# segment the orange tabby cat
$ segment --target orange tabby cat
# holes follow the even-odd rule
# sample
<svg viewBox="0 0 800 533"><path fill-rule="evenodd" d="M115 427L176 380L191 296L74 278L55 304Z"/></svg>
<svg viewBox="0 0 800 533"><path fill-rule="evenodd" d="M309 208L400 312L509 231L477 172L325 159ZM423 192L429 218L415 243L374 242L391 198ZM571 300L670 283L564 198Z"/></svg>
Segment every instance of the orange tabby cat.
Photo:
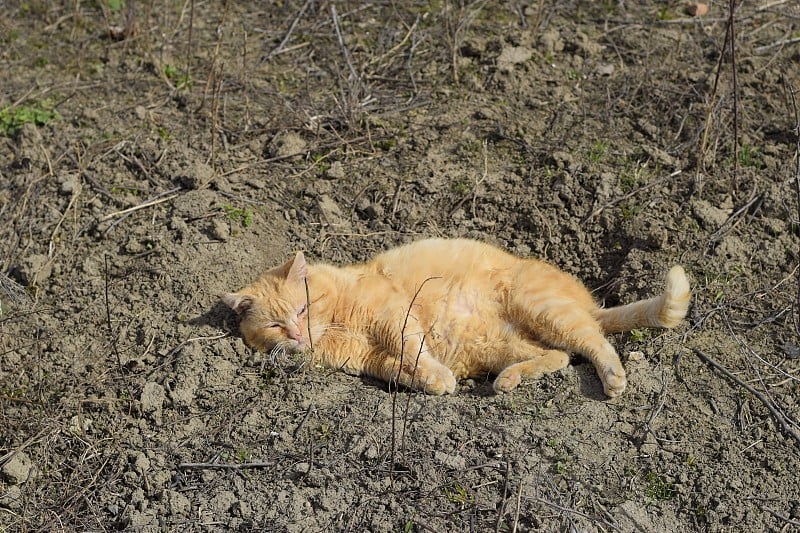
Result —
<svg viewBox="0 0 800 533"><path fill-rule="evenodd" d="M283 265L268 271L245 289L225 295L222 300L241 316L240 329L246 342L256 349L301 352L312 349L315 358L327 366L358 374L366 374L434 394L453 393L457 379L495 374L494 391L509 392L525 377L534 378L567 366L569 350L591 358L609 397L619 396L626 387L626 373L613 346L604 334L641 327L674 327L685 317L690 302L690 288L683 269L676 265L667 275L665 292L657 297L610 309L599 308L586 288L573 277L540 260L518 258L490 245L465 239L427 239L387 251L364 264L338 267L323 264L307 265L302 252Z"/></svg>

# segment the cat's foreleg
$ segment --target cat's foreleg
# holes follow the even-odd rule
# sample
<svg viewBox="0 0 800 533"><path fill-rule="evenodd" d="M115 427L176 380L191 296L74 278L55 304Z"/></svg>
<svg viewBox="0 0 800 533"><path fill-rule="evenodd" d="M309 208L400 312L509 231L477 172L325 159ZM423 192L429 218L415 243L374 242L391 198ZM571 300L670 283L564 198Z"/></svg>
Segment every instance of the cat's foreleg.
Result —
<svg viewBox="0 0 800 533"><path fill-rule="evenodd" d="M456 380L451 370L427 354L419 354L419 358L413 358L405 359L401 362L399 358L386 354L371 370L374 375L392 384L399 384L431 395L441 395L455 392Z"/></svg>
<svg viewBox="0 0 800 533"><path fill-rule="evenodd" d="M399 383L405 386L431 394L438 395L455 392L456 380L452 371L429 353L421 326L414 317L405 317L402 322L398 322L398 316L388 316L376 322L373 333L374 337L383 348L384 352L372 366L372 374L391 383ZM405 327L398 326L403 323Z"/></svg>

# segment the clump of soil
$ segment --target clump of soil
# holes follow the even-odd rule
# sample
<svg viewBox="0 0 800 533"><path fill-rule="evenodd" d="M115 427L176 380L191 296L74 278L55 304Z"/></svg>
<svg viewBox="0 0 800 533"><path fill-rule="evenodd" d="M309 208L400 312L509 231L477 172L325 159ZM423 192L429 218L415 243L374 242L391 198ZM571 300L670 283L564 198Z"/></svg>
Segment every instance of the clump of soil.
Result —
<svg viewBox="0 0 800 533"><path fill-rule="evenodd" d="M785 530L800 524L799 391L797 135L791 91L800 87L795 39L800 8L791 2L762 8L742 3L734 18L735 49L725 42L729 13L714 3L706 16L688 17L683 4L613 3L339 3L291 1L277 4L215 3L194 5L104 2L20 3L1 21L0 170L0 528L6 531L139 530L545 531L575 529L591 531ZM652 296L670 265L683 264L693 282L694 302L687 323L674 331L635 331L612 339L626 361L630 385L623 397L607 400L591 365L577 357L569 368L501 396L493 395L489 379L461 382L455 395L438 398L387 390L385 384L315 367L302 358L277 359L244 347L233 316L217 298L300 248L312 259L345 264L415 238L440 235L479 238L519 254L543 257L584 280L608 306ZM700 352L730 372L730 377L696 355Z"/></svg>

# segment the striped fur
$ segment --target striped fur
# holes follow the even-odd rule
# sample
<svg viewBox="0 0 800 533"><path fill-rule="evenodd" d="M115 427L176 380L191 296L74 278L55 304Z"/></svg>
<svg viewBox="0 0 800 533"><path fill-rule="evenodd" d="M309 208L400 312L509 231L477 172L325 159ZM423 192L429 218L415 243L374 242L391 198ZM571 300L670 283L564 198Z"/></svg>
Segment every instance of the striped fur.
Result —
<svg viewBox="0 0 800 533"><path fill-rule="evenodd" d="M659 296L611 309L599 309L588 290L573 277L537 259L521 259L489 245L465 239L427 239L387 251L365 264L342 267L307 264L301 252L285 264L268 271L247 287L222 299L241 316L240 329L247 343L258 349L298 352L313 350L314 358L322 364L356 374L366 374L434 394L453 393L457 379L495 374L495 391L511 392L524 378L535 378L568 365L568 352L578 352L593 361L608 397L620 395L626 386L625 371L616 352L604 334L641 327L674 327L685 317L690 299L690 288L682 267L674 267L668 274L665 292Z"/></svg>

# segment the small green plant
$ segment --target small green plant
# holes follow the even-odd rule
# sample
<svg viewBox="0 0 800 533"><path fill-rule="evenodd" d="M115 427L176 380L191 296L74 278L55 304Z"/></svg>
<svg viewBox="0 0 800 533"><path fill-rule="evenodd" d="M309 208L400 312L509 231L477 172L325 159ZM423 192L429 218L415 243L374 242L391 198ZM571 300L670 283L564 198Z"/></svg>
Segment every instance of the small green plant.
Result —
<svg viewBox="0 0 800 533"><path fill-rule="evenodd" d="M470 188L468 183L462 179L452 182L452 191L460 195L466 194Z"/></svg>
<svg viewBox="0 0 800 533"><path fill-rule="evenodd" d="M647 331L639 329L632 329L629 333L632 341L640 343L645 341L649 336L649 334Z"/></svg>
<svg viewBox="0 0 800 533"><path fill-rule="evenodd" d="M250 227L254 221L254 214L250 209L234 207L228 204L224 204L222 208L229 220L240 223L244 228Z"/></svg>
<svg viewBox="0 0 800 533"><path fill-rule="evenodd" d="M653 500L662 501L670 500L674 497L675 493L673 484L669 482L661 475L653 471L649 471L645 477L647 484L645 491L646 495Z"/></svg>
<svg viewBox="0 0 800 533"><path fill-rule="evenodd" d="M624 205L620 207L622 219L624 220L628 220L632 219L642 211L642 205Z"/></svg>
<svg viewBox="0 0 800 533"><path fill-rule="evenodd" d="M765 165L763 155L754 147L748 144L743 144L739 151L739 164L743 167L751 167L759 169L764 168Z"/></svg>
<svg viewBox="0 0 800 533"><path fill-rule="evenodd" d="M43 102L36 104L14 107L10 107L0 110L0 134L8 136L15 133L26 124L33 124L39 126L46 125L52 121L62 118L59 113L51 108L48 103Z"/></svg>
<svg viewBox="0 0 800 533"><path fill-rule="evenodd" d="M178 90L191 89L193 81L188 73L183 72L175 66L170 64L163 65L162 71L165 77L171 81L175 82L175 86Z"/></svg>
<svg viewBox="0 0 800 533"><path fill-rule="evenodd" d="M462 505L463 506L474 502L474 496L469 493L466 489L457 482L453 482L452 484L443 488L444 495L450 502Z"/></svg>
<svg viewBox="0 0 800 533"><path fill-rule="evenodd" d="M317 166L320 172L320 173L324 173L331 168L331 163L327 159L327 155L319 153L312 153L311 156L312 160Z"/></svg>
<svg viewBox="0 0 800 533"><path fill-rule="evenodd" d="M103 2L108 9L113 12L117 12L126 6L125 0L103 0Z"/></svg>
<svg viewBox="0 0 800 533"><path fill-rule="evenodd" d="M407 520L404 525L403 530L404 533L410 533L415 530L414 529L414 522L411 520Z"/></svg>
<svg viewBox="0 0 800 533"><path fill-rule="evenodd" d="M141 195L141 191L137 188L133 187L117 186L112 186L110 190L111 194L118 195L128 193L138 197Z"/></svg>
<svg viewBox="0 0 800 533"><path fill-rule="evenodd" d="M325 441L329 440L332 434L332 430L329 424L325 422L321 422L317 430L319 440Z"/></svg>
<svg viewBox="0 0 800 533"><path fill-rule="evenodd" d="M159 136L162 140L167 141L172 140L172 136L169 131L162 127L158 127L157 132Z"/></svg>
<svg viewBox="0 0 800 533"><path fill-rule="evenodd" d="M602 141L597 141L591 146L588 156L591 161L597 163L604 159L607 154L608 150L608 144Z"/></svg>
<svg viewBox="0 0 800 533"><path fill-rule="evenodd" d="M267 368L261 372L260 376L261 380L260 385L261 390L266 390L272 380L278 375L278 371L274 368Z"/></svg>
<svg viewBox="0 0 800 533"><path fill-rule="evenodd" d="M244 463L250 460L252 456L251 452L244 448L238 448L236 451L236 456L239 463Z"/></svg>

